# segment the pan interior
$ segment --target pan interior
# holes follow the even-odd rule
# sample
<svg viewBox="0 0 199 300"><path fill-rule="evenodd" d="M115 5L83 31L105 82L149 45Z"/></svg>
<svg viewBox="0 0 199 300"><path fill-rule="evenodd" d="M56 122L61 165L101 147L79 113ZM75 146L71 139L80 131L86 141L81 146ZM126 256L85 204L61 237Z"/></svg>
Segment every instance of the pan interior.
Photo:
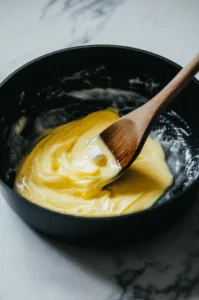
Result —
<svg viewBox="0 0 199 300"><path fill-rule="evenodd" d="M127 113L143 104L159 90L161 84L154 78L147 75L134 77L127 77L122 80L108 73L105 65L100 65L95 68L89 69L84 69L73 73L69 76L61 76L53 83L36 91L34 96L37 101L30 102L27 94L25 90L20 91L15 100L19 108L18 117L6 126L2 117L1 127L4 123L4 142L1 148L2 159L1 177L9 186L13 187L16 169L19 163L24 156L34 145L37 141L48 133L48 130L65 123L82 117L90 113L95 111L112 107L118 110L121 116ZM166 159L174 178L174 183L170 189L163 195L155 205L167 200L180 193L190 185L198 175L198 149L193 142L193 134L188 124L175 110L171 108L161 115L154 126L151 133L152 137L160 141L166 153Z"/></svg>

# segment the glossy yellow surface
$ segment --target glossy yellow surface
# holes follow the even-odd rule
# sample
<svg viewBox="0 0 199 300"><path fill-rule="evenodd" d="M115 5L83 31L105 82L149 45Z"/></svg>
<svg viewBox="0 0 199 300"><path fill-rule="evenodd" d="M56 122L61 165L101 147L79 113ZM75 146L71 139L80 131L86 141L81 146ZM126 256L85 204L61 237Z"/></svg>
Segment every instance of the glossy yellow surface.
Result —
<svg viewBox="0 0 199 300"><path fill-rule="evenodd" d="M74 121L59 127L51 132L48 136L39 142L21 164L18 170L15 185L15 190L22 195L31 201L49 209L63 213L75 215L92 216L101 216L120 215L145 209L151 206L165 191L172 183L173 177L165 160L164 152L160 144L149 136L140 154L136 160L121 178L106 186L111 177L115 176L119 170L117 163L109 150L99 143L89 144L87 143L104 129L119 118L116 112L110 110L106 110L93 113L80 120ZM101 147L106 159L99 163L97 163L90 159L88 155L92 147Z"/></svg>

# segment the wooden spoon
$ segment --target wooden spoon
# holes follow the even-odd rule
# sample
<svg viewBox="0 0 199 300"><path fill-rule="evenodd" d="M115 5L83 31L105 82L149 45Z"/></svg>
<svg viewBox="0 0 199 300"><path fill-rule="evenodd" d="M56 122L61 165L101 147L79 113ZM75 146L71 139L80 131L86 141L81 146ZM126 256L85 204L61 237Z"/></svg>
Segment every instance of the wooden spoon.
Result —
<svg viewBox="0 0 199 300"><path fill-rule="evenodd" d="M189 64L178 73L167 86L162 89L158 94L145 104L139 108L133 111L121 118L103 131L99 136L100 136L106 145L114 155L121 167L121 171L119 175L128 167L129 167L136 158L140 152L149 134L151 129L154 122L161 113L168 105L171 101L189 82L193 77L199 70L199 52L189 63Z"/></svg>

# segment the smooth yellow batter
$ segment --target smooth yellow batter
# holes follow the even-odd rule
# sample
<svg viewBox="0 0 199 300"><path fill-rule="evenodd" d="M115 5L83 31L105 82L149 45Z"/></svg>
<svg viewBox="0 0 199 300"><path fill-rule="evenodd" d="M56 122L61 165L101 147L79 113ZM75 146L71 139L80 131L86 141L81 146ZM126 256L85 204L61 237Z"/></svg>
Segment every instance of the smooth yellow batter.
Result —
<svg viewBox="0 0 199 300"><path fill-rule="evenodd" d="M91 114L80 120L74 121L59 127L51 132L48 136L39 142L21 164L18 170L15 185L15 190L22 195L31 201L49 209L63 213L75 215L92 216L101 216L120 215L143 210L151 206L165 191L172 183L173 177L165 160L164 152L160 144L149 136L140 154L136 160L131 166L119 179L108 185L106 184L119 172L119 167L117 163L109 150L103 147L99 141L88 144L88 142L119 118L117 113L110 110L103 110ZM100 147L105 156L105 159L97 163L88 157L90 152L95 146Z"/></svg>

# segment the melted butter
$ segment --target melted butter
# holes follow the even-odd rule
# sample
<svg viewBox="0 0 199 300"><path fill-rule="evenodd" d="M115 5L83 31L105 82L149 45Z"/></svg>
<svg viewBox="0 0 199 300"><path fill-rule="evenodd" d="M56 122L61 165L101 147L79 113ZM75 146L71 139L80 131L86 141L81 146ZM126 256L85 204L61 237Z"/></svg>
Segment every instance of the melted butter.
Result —
<svg viewBox="0 0 199 300"><path fill-rule="evenodd" d="M151 207L172 183L173 179L165 159L165 154L159 142L154 140L150 136L147 140L139 156L123 176L107 186L110 181L119 171L119 167L115 159L109 150L100 139L94 139L99 133L119 118L116 112L109 110L105 110L93 113L80 120L71 122L59 127L51 132L48 136L39 142L21 164L18 169L15 185L16 191L31 201L49 209L63 213L88 216L102 216L119 215L138 211ZM98 163L90 158L89 154L97 146L106 158L103 163Z"/></svg>

